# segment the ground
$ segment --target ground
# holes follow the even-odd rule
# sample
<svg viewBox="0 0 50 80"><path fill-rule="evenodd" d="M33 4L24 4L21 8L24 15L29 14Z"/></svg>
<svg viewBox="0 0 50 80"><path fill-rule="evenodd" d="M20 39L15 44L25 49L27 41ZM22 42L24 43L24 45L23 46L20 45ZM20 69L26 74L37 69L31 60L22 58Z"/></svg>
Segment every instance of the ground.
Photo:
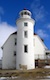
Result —
<svg viewBox="0 0 50 80"><path fill-rule="evenodd" d="M13 77L11 76L15 77L26 78L42 78L46 76L50 76L50 69L44 68L46 69L42 68L36 68L38 69L26 70L0 70L0 77Z"/></svg>

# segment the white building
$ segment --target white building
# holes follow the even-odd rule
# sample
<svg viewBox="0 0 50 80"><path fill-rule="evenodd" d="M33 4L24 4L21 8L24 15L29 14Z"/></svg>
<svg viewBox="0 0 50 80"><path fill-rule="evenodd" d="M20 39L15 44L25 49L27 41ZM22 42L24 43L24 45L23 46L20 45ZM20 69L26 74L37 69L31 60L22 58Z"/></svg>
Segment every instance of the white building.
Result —
<svg viewBox="0 0 50 80"><path fill-rule="evenodd" d="M22 10L20 13L20 17L17 21L17 54L16 58L17 64L16 65L16 69L20 69L21 66L22 68L22 66L28 69L32 69L36 67L35 66L34 62L35 64L34 60L35 62L34 57L34 51L33 40L33 36L34 32L33 29L35 22L31 17L31 12L27 10Z"/></svg>
<svg viewBox="0 0 50 80"><path fill-rule="evenodd" d="M34 47L35 59L46 59L46 53L45 55L46 52L44 51L48 50L43 41L39 36L35 34L34 37Z"/></svg>
<svg viewBox="0 0 50 80"><path fill-rule="evenodd" d="M34 34L34 26L35 22L34 19L31 18L31 12L27 10L22 10L20 13L20 18L16 21L17 27L17 32L15 32L12 34L11 34L2 47L3 51L3 56L2 65L2 69L34 69L35 67L35 59L41 58L39 59L44 59L47 57L45 55L47 47L45 46L42 40L38 35Z"/></svg>

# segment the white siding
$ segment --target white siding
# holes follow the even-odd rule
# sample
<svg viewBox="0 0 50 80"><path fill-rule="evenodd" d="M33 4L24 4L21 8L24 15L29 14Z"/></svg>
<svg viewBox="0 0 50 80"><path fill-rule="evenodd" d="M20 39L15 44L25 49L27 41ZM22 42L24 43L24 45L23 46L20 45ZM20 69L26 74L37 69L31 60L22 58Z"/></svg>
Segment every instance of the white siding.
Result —
<svg viewBox="0 0 50 80"><path fill-rule="evenodd" d="M14 34L10 35L10 36L7 40L3 46L3 54L2 65L2 69L16 69L14 68L19 69L21 69L19 65L26 65L27 67L27 69L34 69L35 67L35 59L39 59L37 58L41 59L45 59L45 47L43 43L39 37L40 36L34 35L33 36L34 31L34 27L35 21L31 18L31 14L30 11L26 10L27 13L28 11L30 15L25 15L21 16L20 14L20 17L17 21L17 34ZM24 50L24 45L28 45L28 53L25 53ZM28 35L27 33L27 38L24 37L24 31L27 31ZM26 22L28 23L28 26L24 26L25 21ZM17 45L15 45L15 38L17 38ZM17 56L14 56L14 52L15 50L17 54L15 55Z"/></svg>
<svg viewBox="0 0 50 80"><path fill-rule="evenodd" d="M34 25L34 20L30 19L29 21L29 17L27 20L27 18L25 19L19 19L17 22L17 28L18 26L17 31L17 56L16 60L17 64L16 65L16 69L20 69L20 65L19 67L20 63L22 65L26 65L27 67L27 69L34 69L35 68L35 64L34 60L35 62L34 57L34 53L33 40L33 31L34 33L33 29ZM24 45L28 45L28 53L25 53L24 50ZM28 32L28 37L26 39L24 36L24 31L27 30ZM24 26L25 21L26 22L28 23L28 26Z"/></svg>
<svg viewBox="0 0 50 80"><path fill-rule="evenodd" d="M11 35L5 43L3 47L3 59L2 59L2 69L14 69L17 68L17 61L18 61L19 64L21 63L22 64L26 65L26 64L30 64L31 67L31 63L33 63L33 58L38 59L39 58L39 59L45 59L45 47L44 44L41 40L37 35L33 36L33 41L34 42L33 45L32 45L32 43L31 43L31 38L30 37L32 36L30 34L31 32L29 32L29 30L28 31L29 32L29 35L28 36L30 36L30 37L28 37L28 40L26 38L24 38L24 35L22 34L23 35L22 38L23 38L23 40L21 40L21 34L20 34L19 40L18 39L19 47L17 48L17 45L15 46L15 39L17 37L17 35ZM25 43L29 44L29 47L28 48L29 50L28 53L25 53L23 52L24 51L24 45ZM17 54L17 49L19 53L18 53L18 55L16 55L16 57L13 55L15 50ZM33 50L32 47L30 47L30 46L33 46ZM32 53L34 54L34 56L31 54ZM21 54L21 50L22 50L22 54ZM22 46L20 47L20 45ZM28 41L28 43L27 42ZM20 43L20 42L22 42ZM22 44L24 44L22 45ZM17 59L19 59L17 60ZM30 68L28 67L28 68ZM27 40L27 41L26 41ZM33 52L32 51L33 51ZM35 56L35 57L34 57ZM32 61L31 61L32 60Z"/></svg>
<svg viewBox="0 0 50 80"><path fill-rule="evenodd" d="M0 69L2 69L2 60L0 60Z"/></svg>
<svg viewBox="0 0 50 80"><path fill-rule="evenodd" d="M15 40L14 40L16 37L16 35L11 35L6 42L3 47L3 56L2 65L2 69L14 69L16 66L16 60L14 55L14 51L16 51Z"/></svg>
<svg viewBox="0 0 50 80"><path fill-rule="evenodd" d="M45 59L45 48L44 44L39 37L40 36L35 35L34 38L34 49L35 59Z"/></svg>

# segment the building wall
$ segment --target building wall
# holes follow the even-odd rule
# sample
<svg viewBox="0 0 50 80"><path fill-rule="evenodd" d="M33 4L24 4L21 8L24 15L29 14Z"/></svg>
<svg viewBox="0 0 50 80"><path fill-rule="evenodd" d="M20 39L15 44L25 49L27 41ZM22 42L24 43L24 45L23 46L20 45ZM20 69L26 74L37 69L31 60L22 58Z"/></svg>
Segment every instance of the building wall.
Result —
<svg viewBox="0 0 50 80"><path fill-rule="evenodd" d="M19 49L21 50L22 48L21 47L17 48L17 45L15 45L15 38L17 38L17 34L15 34L10 36L4 45L3 47L3 59L2 59L2 69L15 69L17 67L17 58L18 58L18 55L17 55L17 49L18 49L19 52ZM31 54L30 54L31 52L29 52L29 54L28 53L24 53L22 49L22 55L20 53L19 56L20 57L18 61L19 62L19 60L24 63L25 66L25 63L24 62L27 60L27 62L30 62L28 64L31 63L30 59L33 61L33 58L35 59L45 59L45 49L44 46L39 38L39 37L37 37L37 35L36 36L34 36L33 41L34 41L33 46L35 47L33 49L34 50L34 55L33 58L30 57L30 58L28 56L31 56ZM16 56L14 56L14 51L16 51ZM31 45L31 42L30 42L31 40L29 41L29 38L28 40L30 45ZM32 51L32 48L29 47L29 50ZM26 43L22 41L23 46L22 47L25 45L23 43ZM21 39L21 37L19 37L19 41L21 41L20 39ZM26 58L25 60L24 58ZM18 65L21 66L21 65ZM30 36L31 37L31 35ZM24 38L24 36L23 37ZM23 35L23 34L22 34ZM19 42L20 43L20 42ZM21 45L21 44L20 44ZM26 57L27 56L27 57ZM35 56L35 57L34 56ZM20 59L21 59L21 60ZM29 61L28 61L29 60ZM33 62L32 63L33 63Z"/></svg>
<svg viewBox="0 0 50 80"><path fill-rule="evenodd" d="M34 33L33 28L34 24L33 19L31 23L31 19L29 20L30 19L26 20L28 19L22 19L18 21L17 26L18 26L17 31L18 31L17 34L17 56L16 60L17 58L16 63L17 61L16 69L20 69L21 68L20 65L23 66L27 66L27 69L31 69L35 68L35 64L34 60L35 62L34 57L34 53L33 40L33 31ZM24 51L24 45L28 45L28 52L26 54ZM28 37L26 38L24 37L24 33L25 29L28 33ZM28 26L24 26L24 22L27 22L28 24Z"/></svg>
<svg viewBox="0 0 50 80"><path fill-rule="evenodd" d="M18 36L16 35L11 35L6 42L3 47L3 54L2 65L2 69L15 69L16 67L16 56L14 56L14 51L16 51L15 40L14 39Z"/></svg>
<svg viewBox="0 0 50 80"><path fill-rule="evenodd" d="M2 60L0 60L0 69L2 69Z"/></svg>
<svg viewBox="0 0 50 80"><path fill-rule="evenodd" d="M45 59L46 58L45 53L45 48L44 44L41 40L39 36L35 35L34 38L34 51L35 59Z"/></svg>

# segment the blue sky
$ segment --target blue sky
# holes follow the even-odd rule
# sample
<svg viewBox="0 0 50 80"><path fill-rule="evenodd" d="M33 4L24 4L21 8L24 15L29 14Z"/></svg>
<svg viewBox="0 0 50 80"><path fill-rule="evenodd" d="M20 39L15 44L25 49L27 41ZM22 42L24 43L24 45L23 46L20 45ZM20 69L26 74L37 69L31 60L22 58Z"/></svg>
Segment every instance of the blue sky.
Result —
<svg viewBox="0 0 50 80"><path fill-rule="evenodd" d="M34 29L37 34L42 38L44 39L44 41L45 45L49 48L47 49L50 49L50 0L0 0L0 47L1 47L8 37L9 35L15 31L16 31L16 20L19 16L19 12L25 8L31 11L32 13L32 18L35 19L35 25ZM0 55L2 53L1 49L0 51Z"/></svg>

